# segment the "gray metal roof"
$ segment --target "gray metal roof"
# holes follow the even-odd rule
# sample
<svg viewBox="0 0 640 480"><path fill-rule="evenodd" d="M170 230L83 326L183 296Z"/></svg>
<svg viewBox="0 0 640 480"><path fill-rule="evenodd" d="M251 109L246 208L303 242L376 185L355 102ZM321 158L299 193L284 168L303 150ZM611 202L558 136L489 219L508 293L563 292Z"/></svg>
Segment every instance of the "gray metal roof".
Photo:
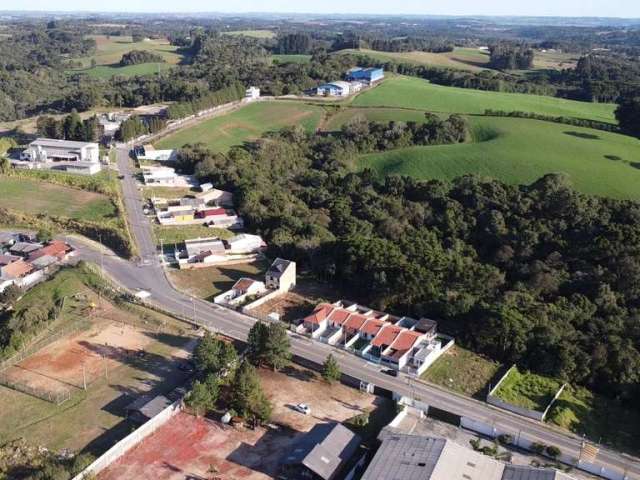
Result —
<svg viewBox="0 0 640 480"><path fill-rule="evenodd" d="M285 271L293 262L279 258L276 258L267 271L267 275L279 278Z"/></svg>
<svg viewBox="0 0 640 480"><path fill-rule="evenodd" d="M334 477L344 462L352 456L360 443L360 437L339 423L316 424L299 442L295 444L294 448L281 462L288 465L303 464L323 479L328 480Z"/></svg>
<svg viewBox="0 0 640 480"><path fill-rule="evenodd" d="M535 468L522 466L510 465L506 466L502 480L561 480L571 478L558 472L553 470Z"/></svg>
<svg viewBox="0 0 640 480"><path fill-rule="evenodd" d="M30 143L30 146L40 146L44 148L51 147L66 149L79 149L84 147L91 146L98 147L98 144L94 142L85 142L64 140L44 138L37 138L36 140Z"/></svg>

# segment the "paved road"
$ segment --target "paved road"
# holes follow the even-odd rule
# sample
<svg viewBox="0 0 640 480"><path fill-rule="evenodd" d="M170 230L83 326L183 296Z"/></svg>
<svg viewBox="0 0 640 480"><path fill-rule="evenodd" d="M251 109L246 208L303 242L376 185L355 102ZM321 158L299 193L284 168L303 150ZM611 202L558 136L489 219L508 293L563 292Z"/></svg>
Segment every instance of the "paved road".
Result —
<svg viewBox="0 0 640 480"><path fill-rule="evenodd" d="M257 320L206 301L188 296L174 289L165 276L163 266L159 263L156 246L153 241L150 222L142 213L142 199L133 176L128 155L128 148L120 147L118 151L118 165L123 178L124 200L133 234L138 244L141 259L138 263L125 261L114 254L102 254L93 246L80 242L76 239L68 239L77 249L79 258L103 264L106 273L119 285L130 290L142 289L152 293L149 301L166 310L190 319L210 329L240 340L246 340L249 329ZM319 342L313 342L305 337L293 334L291 338L292 352L296 355L320 364L330 352L334 354L344 373L408 397L412 397L432 406L491 425L501 431L507 431L515 435L521 434L534 441L557 446L566 454L578 457L581 442L580 438L538 422L493 407L483 402L459 395L431 384L416 381L406 376L391 377L380 372L379 367L360 358ZM640 465L628 458L615 452L601 450L598 456L598 463L621 473L627 471L628 478L640 479Z"/></svg>

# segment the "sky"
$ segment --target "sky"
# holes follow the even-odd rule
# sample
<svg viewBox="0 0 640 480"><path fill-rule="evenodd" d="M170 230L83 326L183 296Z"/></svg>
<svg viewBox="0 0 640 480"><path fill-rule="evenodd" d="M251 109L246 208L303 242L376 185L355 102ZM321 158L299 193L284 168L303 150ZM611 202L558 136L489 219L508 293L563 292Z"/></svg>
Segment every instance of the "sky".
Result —
<svg viewBox="0 0 640 480"><path fill-rule="evenodd" d="M640 0L402 0L398 1L382 0L324 0L316 2L305 0L244 0L240 2L231 2L227 0L32 0L22 0L12 4L12 8L24 10L69 11L152 12L214 12L237 13L244 12L321 13L411 14L426 15L511 15L534 16L613 17L640 18ZM0 10L4 9L2 4L7 0L0 0Z"/></svg>

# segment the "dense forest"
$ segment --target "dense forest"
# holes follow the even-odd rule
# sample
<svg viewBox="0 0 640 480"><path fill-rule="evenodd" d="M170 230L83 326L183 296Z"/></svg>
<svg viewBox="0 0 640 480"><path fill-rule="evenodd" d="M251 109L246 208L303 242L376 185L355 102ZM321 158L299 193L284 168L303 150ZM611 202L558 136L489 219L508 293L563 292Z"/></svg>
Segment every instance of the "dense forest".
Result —
<svg viewBox="0 0 640 480"><path fill-rule="evenodd" d="M133 50L124 54L123 54L121 59L119 63L120 66L124 66L140 64L147 63L162 63L165 61L163 57L158 54L144 50Z"/></svg>
<svg viewBox="0 0 640 480"><path fill-rule="evenodd" d="M533 68L534 52L530 47L523 45L518 45L498 44L490 47L490 58L489 67L500 70L527 70Z"/></svg>
<svg viewBox="0 0 640 480"><path fill-rule="evenodd" d="M451 183L392 176L380 181L371 171L352 172L358 153L381 147L363 143L363 139L393 137L394 125L375 125L356 120L334 136L307 135L299 127L282 131L245 148L233 148L227 155L210 152L198 145L180 150L180 168L193 170L199 178L235 192L235 199L250 228L266 237L272 254L293 258L325 280L341 286L346 296L401 314L433 316L462 343L506 363L515 362L534 371L584 384L605 394L632 402L640 379L640 204L585 196L575 191L564 176L549 175L528 186L509 186L494 180L465 176Z"/></svg>

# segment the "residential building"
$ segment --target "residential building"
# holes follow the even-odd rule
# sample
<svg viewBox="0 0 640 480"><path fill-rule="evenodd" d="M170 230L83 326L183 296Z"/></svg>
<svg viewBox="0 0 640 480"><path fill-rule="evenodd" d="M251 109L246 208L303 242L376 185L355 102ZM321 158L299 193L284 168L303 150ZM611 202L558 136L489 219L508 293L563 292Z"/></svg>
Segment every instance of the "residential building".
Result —
<svg viewBox="0 0 640 480"><path fill-rule="evenodd" d="M282 291L290 291L296 284L296 263L292 261L277 258L270 266L265 275L265 283L268 289Z"/></svg>
<svg viewBox="0 0 640 480"><path fill-rule="evenodd" d="M345 465L355 453L359 446L361 441L360 437L339 423L323 423L316 425L299 440L281 461L281 478L293 479L330 480L337 478Z"/></svg>
<svg viewBox="0 0 640 480"><path fill-rule="evenodd" d="M63 241L53 240L43 247L29 253L28 259L32 262L40 257L49 256L56 258L58 260L64 260L67 254L72 251L71 247Z"/></svg>
<svg viewBox="0 0 640 480"><path fill-rule="evenodd" d="M92 142L83 142L43 138L38 138L29 144L26 150L21 153L21 160L39 163L58 162L84 162L99 163L99 148L98 143Z"/></svg>
<svg viewBox="0 0 640 480"><path fill-rule="evenodd" d="M9 249L10 253L24 258L28 258L34 252L41 249L44 245L40 243L36 243L20 241L13 244Z"/></svg>
<svg viewBox="0 0 640 480"><path fill-rule="evenodd" d="M235 306L241 304L249 297L259 295L267 291L264 283L259 281L244 277L236 282L231 289L219 295L214 298L214 303L231 306Z"/></svg>
<svg viewBox="0 0 640 480"><path fill-rule="evenodd" d="M226 250L223 241L216 237L203 238L189 239L184 241L185 250L175 250L175 258L180 268L192 268L200 266L206 266L211 264L218 263L225 260Z"/></svg>
<svg viewBox="0 0 640 480"><path fill-rule="evenodd" d="M261 236L243 233L231 238L225 241L229 252L234 254L253 253L257 252L266 247L265 243Z"/></svg>
<svg viewBox="0 0 640 480"><path fill-rule="evenodd" d="M349 81L360 81L364 82L368 84L372 84L381 80L384 78L384 72L382 68L374 68L376 67L368 68L356 67L349 70L346 75L346 79Z"/></svg>
<svg viewBox="0 0 640 480"><path fill-rule="evenodd" d="M342 97L350 95L350 83L343 81L336 81L330 83L324 84L317 87L316 90L317 95L330 96L338 96Z"/></svg>
<svg viewBox="0 0 640 480"><path fill-rule="evenodd" d="M460 445L449 439L406 434L384 430L380 436L382 443L362 477L362 480L389 480L393 479L412 480L571 480L569 476L555 470L521 466L507 465L493 458Z"/></svg>
<svg viewBox="0 0 640 480"><path fill-rule="evenodd" d="M331 304L319 304L312 314L303 319L297 329L299 333L306 334L322 342L341 347L369 360L411 374L420 375L445 351L453 345L453 339L436 333L438 323L428 319L416 320L409 317L397 317L350 302L340 301Z"/></svg>
<svg viewBox="0 0 640 480"><path fill-rule="evenodd" d="M143 152L138 151L143 154L136 153L136 158L138 161L161 162L171 162L177 160L177 150L173 149L169 149L157 150L151 145L144 145L142 151Z"/></svg>
<svg viewBox="0 0 640 480"><path fill-rule="evenodd" d="M260 90L258 87L252 86L245 90L245 98L251 100L255 100L259 98L260 98Z"/></svg>
<svg viewBox="0 0 640 480"><path fill-rule="evenodd" d="M202 205L208 205L212 204L218 206L229 207L233 207L233 193L217 189L211 187L195 195L195 198L202 202Z"/></svg>
<svg viewBox="0 0 640 480"><path fill-rule="evenodd" d="M11 232L0 232L0 254L6 250L7 250L19 240L19 235L15 233Z"/></svg>
<svg viewBox="0 0 640 480"><path fill-rule="evenodd" d="M181 175L176 173L174 168L163 166L141 166L144 183L148 185L171 187L192 187L200 185L193 176Z"/></svg>

